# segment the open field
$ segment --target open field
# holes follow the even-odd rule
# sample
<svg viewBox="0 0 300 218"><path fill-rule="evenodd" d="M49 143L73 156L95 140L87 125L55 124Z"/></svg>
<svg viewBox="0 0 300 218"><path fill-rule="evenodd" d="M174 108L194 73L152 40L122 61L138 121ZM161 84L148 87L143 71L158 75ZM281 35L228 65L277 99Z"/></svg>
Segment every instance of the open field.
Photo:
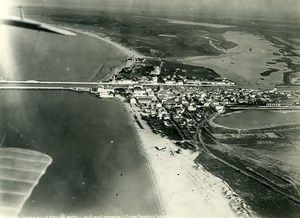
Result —
<svg viewBox="0 0 300 218"><path fill-rule="evenodd" d="M242 174L237 170L230 167L203 152L198 157L196 161L202 165L207 170L213 174L217 176L223 180L233 188L258 215L258 217L291 217L295 218L299 217L299 206L283 197L282 195L275 192L271 189L251 178Z"/></svg>
<svg viewBox="0 0 300 218"><path fill-rule="evenodd" d="M196 160L208 170L223 179L240 194L253 209L262 217L298 217L300 209L300 188L299 145L300 141L299 132L299 125L283 126L289 124L293 120L297 120L297 112L288 117L286 113L264 111L262 117L258 116L250 116L257 118L249 120L249 114L243 112L230 114L221 118L227 119L224 129L220 126L206 126L202 133L202 138L210 152L202 152ZM270 127L272 122L282 125L275 128ZM231 119L231 116L239 116L240 119L237 118ZM235 129L227 127L232 127L232 125L236 125ZM245 126L250 127L245 130Z"/></svg>
<svg viewBox="0 0 300 218"><path fill-rule="evenodd" d="M147 56L172 57L180 57L204 55L217 55L223 53L209 45L209 41L206 37L214 38L218 43L220 47L231 48L235 46L235 44L224 39L222 35L225 31L224 28L215 28L219 24L208 24L205 26L197 26L178 24L179 21L174 22L170 20L151 18L129 14L125 12L114 12L102 10L100 11L80 11L64 9L57 10L53 9L42 9L26 8L27 13L30 18L56 24L62 24L67 26L92 32L100 33L110 38L114 41L129 47ZM173 37L158 37L163 35Z"/></svg>

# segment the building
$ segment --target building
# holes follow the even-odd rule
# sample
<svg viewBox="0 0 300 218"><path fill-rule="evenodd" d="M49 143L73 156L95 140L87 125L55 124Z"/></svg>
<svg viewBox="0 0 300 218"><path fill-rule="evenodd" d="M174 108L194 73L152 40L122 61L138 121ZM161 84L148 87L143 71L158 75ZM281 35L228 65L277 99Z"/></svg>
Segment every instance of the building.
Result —
<svg viewBox="0 0 300 218"><path fill-rule="evenodd" d="M152 83L158 83L158 78L159 77L156 76L152 77Z"/></svg>
<svg viewBox="0 0 300 218"><path fill-rule="evenodd" d="M166 109L162 107L163 108L159 108L158 111L158 118L161 119L165 117L169 117L168 113Z"/></svg>
<svg viewBox="0 0 300 218"><path fill-rule="evenodd" d="M197 110L197 108L193 105L189 105L187 109L188 109L188 111L192 112Z"/></svg>
<svg viewBox="0 0 300 218"><path fill-rule="evenodd" d="M131 98L130 100L130 104L136 104L137 102L136 98Z"/></svg>
<svg viewBox="0 0 300 218"><path fill-rule="evenodd" d="M107 88L99 87L97 90L98 94L99 92L99 97L102 98L113 98L114 96L114 88Z"/></svg>
<svg viewBox="0 0 300 218"><path fill-rule="evenodd" d="M169 80L165 81L165 84L167 84L171 85L176 83L176 81L174 80Z"/></svg>
<svg viewBox="0 0 300 218"><path fill-rule="evenodd" d="M133 90L133 96L136 97L140 97L147 96L146 90L140 87L134 87Z"/></svg>
<svg viewBox="0 0 300 218"><path fill-rule="evenodd" d="M216 105L215 108L218 113L223 113L224 111L224 106L220 105Z"/></svg>
<svg viewBox="0 0 300 218"><path fill-rule="evenodd" d="M161 71L160 67L158 66L154 66L154 70L152 71L151 71L150 75L160 75Z"/></svg>
<svg viewBox="0 0 300 218"><path fill-rule="evenodd" d="M123 79L121 80L116 80L116 83L119 84L127 84L125 85L131 84L135 84L139 82L128 79Z"/></svg>
<svg viewBox="0 0 300 218"><path fill-rule="evenodd" d="M147 90L146 88L146 92L149 97L155 97L155 95L152 89L148 88Z"/></svg>
<svg viewBox="0 0 300 218"><path fill-rule="evenodd" d="M156 102L156 108L162 108L162 104L158 102L157 104Z"/></svg>
<svg viewBox="0 0 300 218"><path fill-rule="evenodd" d="M184 84L184 80L182 79L178 79L177 82L178 85L183 85Z"/></svg>
<svg viewBox="0 0 300 218"><path fill-rule="evenodd" d="M283 105L280 103L266 103L266 106L270 106L279 107Z"/></svg>
<svg viewBox="0 0 300 218"><path fill-rule="evenodd" d="M147 96L143 97L137 97L136 99L138 104L141 104L148 105L152 102L152 98Z"/></svg>

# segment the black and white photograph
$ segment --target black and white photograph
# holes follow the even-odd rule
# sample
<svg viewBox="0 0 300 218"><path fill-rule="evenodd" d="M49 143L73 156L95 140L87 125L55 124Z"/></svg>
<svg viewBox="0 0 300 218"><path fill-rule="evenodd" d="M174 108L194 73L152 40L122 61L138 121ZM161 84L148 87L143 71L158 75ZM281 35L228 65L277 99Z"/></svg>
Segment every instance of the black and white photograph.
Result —
<svg viewBox="0 0 300 218"><path fill-rule="evenodd" d="M1 0L0 5L0 218L281 218L300 218L300 0L64 0Z"/></svg>

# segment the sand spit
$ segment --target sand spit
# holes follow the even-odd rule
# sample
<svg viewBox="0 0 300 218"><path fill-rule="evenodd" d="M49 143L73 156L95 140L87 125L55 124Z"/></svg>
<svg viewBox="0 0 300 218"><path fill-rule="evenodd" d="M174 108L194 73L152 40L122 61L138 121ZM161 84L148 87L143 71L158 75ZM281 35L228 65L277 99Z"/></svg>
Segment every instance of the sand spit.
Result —
<svg viewBox="0 0 300 218"><path fill-rule="evenodd" d="M180 155L175 153L178 148L172 141L159 135L154 134L145 122L140 119L144 129L141 129L134 119L133 115L136 114L139 118L138 108L127 103L123 103L129 114L129 118L137 132L137 137L140 142L142 151L149 163L150 170L153 173L155 186L161 206L162 213L168 217L246 217L255 217L254 214L241 198L235 193L231 189L227 184L207 171L200 165L196 164L194 161L199 154L198 152L193 153L184 149ZM165 146L166 150L162 151L158 151L154 146ZM171 155L171 150L176 154Z"/></svg>
<svg viewBox="0 0 300 218"><path fill-rule="evenodd" d="M236 26L223 25L223 24L207 23L199 22L185 21L181 20L167 19L159 19L162 20L166 20L168 23L175 24L189 25L200 26L214 28L232 28Z"/></svg>
<svg viewBox="0 0 300 218"><path fill-rule="evenodd" d="M109 37L105 36L102 36L98 33L94 33L87 31L77 29L69 27L61 26L61 28L67 29L75 32L90 36L94 38L98 39L107 43L111 45L112 45L112 47L118 50L122 54L126 57L131 57L133 56L141 58L145 56L132 49L126 47L122 45L112 41Z"/></svg>
<svg viewBox="0 0 300 218"><path fill-rule="evenodd" d="M157 17L157 18L146 16L140 16L136 15L132 17L134 17L146 19L153 19L165 21L171 24L191 25L196 26L200 26L214 28L218 29L219 28L234 28L235 26L226 25L222 24L210 23L198 22L182 20L171 19L161 18Z"/></svg>
<svg viewBox="0 0 300 218"><path fill-rule="evenodd" d="M134 63L135 62L126 62L126 60L125 59L130 58L134 56L137 58L144 58L145 56L135 51L120 44L114 42L108 37L101 36L100 34L94 33L73 28L69 27L61 26L61 28L64 28L74 32L80 33L86 35L100 40L105 42L112 46L113 49L115 49L123 55L124 57L124 63L120 65L115 67L111 72L112 73L107 74L101 81L108 81L114 75L120 71L125 67L127 66L128 67Z"/></svg>

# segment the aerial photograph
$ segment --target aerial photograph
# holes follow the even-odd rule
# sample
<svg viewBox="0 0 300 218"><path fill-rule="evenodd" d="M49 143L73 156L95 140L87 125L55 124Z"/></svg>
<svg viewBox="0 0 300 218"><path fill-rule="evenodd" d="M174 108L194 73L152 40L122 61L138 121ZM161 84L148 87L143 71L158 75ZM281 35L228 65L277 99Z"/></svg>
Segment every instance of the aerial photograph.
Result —
<svg viewBox="0 0 300 218"><path fill-rule="evenodd" d="M226 218L300 218L300 0L66 0L1 0L0 5L0 218Z"/></svg>

